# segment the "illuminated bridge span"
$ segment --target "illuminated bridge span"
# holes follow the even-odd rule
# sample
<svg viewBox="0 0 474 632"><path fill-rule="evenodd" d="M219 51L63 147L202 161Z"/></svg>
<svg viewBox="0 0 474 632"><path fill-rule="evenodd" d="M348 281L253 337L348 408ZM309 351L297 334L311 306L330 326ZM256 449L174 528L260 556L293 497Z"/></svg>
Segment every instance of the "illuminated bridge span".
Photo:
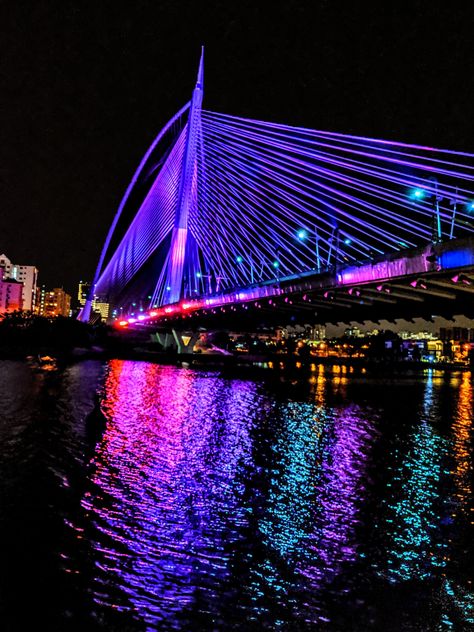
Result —
<svg viewBox="0 0 474 632"><path fill-rule="evenodd" d="M88 321L93 295L111 303L117 322L125 326L184 316L222 313L237 310L238 304L268 311L290 309L294 303L327 319L329 309L381 305L424 305L427 313L436 313L437 302L470 295L472 281L474 217L474 154L287 126L203 110L203 57L192 99L163 128L143 158L116 213L101 254L90 297L80 317Z"/></svg>

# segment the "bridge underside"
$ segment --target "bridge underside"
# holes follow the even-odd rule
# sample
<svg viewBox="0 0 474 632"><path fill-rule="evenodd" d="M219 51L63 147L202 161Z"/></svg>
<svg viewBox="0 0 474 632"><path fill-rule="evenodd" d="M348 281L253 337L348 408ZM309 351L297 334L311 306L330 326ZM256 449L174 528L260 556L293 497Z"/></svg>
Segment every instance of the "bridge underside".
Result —
<svg viewBox="0 0 474 632"><path fill-rule="evenodd" d="M242 331L293 324L341 323L404 319L409 321L415 318L431 320L436 316L451 319L459 314L474 319L474 239L468 239L410 252L410 256L398 257L355 267L348 267L325 274L310 273L303 278L283 280L246 290L245 296L240 292L208 299L208 305L189 304L173 313L163 314L155 321L145 321L136 325L154 328L223 329Z"/></svg>
<svg viewBox="0 0 474 632"><path fill-rule="evenodd" d="M395 322L398 318L410 321L418 317L431 321L436 317L451 319L455 316L462 315L474 320L474 268L464 278L471 286L454 282L449 274L427 274L386 282L381 290L378 283L372 283L333 290L318 289L298 292L286 300L265 299L238 306L201 311L181 317L170 317L150 326L156 328L183 328L193 330L199 328L214 330L253 331L260 329L299 324L357 323L386 321Z"/></svg>

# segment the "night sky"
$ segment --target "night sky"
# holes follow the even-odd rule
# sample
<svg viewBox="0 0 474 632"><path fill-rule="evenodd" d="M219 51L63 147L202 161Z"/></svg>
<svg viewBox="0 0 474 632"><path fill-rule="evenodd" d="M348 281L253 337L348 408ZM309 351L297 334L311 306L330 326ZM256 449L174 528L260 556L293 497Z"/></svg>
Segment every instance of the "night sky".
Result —
<svg viewBox="0 0 474 632"><path fill-rule="evenodd" d="M195 79L201 43L206 47L204 108L239 115L321 129L473 151L474 145L472 106L474 10L455 2L357 2L301 1L271 2L221 0L208 2L171 0L112 2L61 1L0 2L1 60L1 154L0 249L16 262L38 266L41 284L60 286L75 294L78 279L91 278L106 232L129 181L144 152L165 122L190 98Z"/></svg>

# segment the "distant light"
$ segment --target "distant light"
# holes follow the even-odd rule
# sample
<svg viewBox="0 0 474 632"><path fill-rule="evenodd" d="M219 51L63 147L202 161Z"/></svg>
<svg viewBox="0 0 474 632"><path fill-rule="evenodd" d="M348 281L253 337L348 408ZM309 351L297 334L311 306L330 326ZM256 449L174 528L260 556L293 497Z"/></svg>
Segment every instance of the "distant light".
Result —
<svg viewBox="0 0 474 632"><path fill-rule="evenodd" d="M242 263L243 261L243 257L239 255L239 256L236 257L236 263Z"/></svg>
<svg viewBox="0 0 474 632"><path fill-rule="evenodd" d="M474 202L470 202L468 205L468 210L469 212L474 211Z"/></svg>
<svg viewBox="0 0 474 632"><path fill-rule="evenodd" d="M302 229L298 231L297 235L298 239L303 240L307 237L307 231L303 229Z"/></svg>
<svg viewBox="0 0 474 632"><path fill-rule="evenodd" d="M119 325L123 327L124 326L128 325L128 321L125 320L121 320L119 323Z"/></svg>
<svg viewBox="0 0 474 632"><path fill-rule="evenodd" d="M171 286L167 286L166 289L167 291L171 291Z"/></svg>
<svg viewBox="0 0 474 632"><path fill-rule="evenodd" d="M421 188L415 188L412 193L412 197L419 200L423 199L425 195L425 190Z"/></svg>
<svg viewBox="0 0 474 632"><path fill-rule="evenodd" d="M201 276L202 276L200 272L197 272L196 275L197 278L201 278Z"/></svg>
<svg viewBox="0 0 474 632"><path fill-rule="evenodd" d="M134 318L129 318L128 321L128 323L132 323L136 322L136 319Z"/></svg>
<svg viewBox="0 0 474 632"><path fill-rule="evenodd" d="M344 244L349 245L352 243L352 240L348 238L347 237L344 241Z"/></svg>
<svg viewBox="0 0 474 632"><path fill-rule="evenodd" d="M278 261L274 260L272 264L275 269L279 268L279 264L280 265Z"/></svg>

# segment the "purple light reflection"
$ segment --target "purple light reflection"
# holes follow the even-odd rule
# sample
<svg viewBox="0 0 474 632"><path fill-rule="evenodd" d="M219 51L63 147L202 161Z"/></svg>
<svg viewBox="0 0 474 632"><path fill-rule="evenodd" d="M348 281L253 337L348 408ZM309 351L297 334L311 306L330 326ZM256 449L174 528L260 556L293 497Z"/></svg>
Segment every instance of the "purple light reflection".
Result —
<svg viewBox="0 0 474 632"><path fill-rule="evenodd" d="M250 431L257 408L256 385L250 382L226 381L215 376L143 363L114 360L110 362L102 408L107 420L106 429L93 461L92 483L95 491L84 496L83 505L96 527L95 553L97 569L95 598L102 604L107 585L112 582L125 593L139 618L154 626L184 613L196 597L198 576L200 588L208 591L209 609L213 608L213 586L225 582L228 577L232 543L238 539L240 526L248 520L240 498L243 489L239 481L239 470L250 465Z"/></svg>

